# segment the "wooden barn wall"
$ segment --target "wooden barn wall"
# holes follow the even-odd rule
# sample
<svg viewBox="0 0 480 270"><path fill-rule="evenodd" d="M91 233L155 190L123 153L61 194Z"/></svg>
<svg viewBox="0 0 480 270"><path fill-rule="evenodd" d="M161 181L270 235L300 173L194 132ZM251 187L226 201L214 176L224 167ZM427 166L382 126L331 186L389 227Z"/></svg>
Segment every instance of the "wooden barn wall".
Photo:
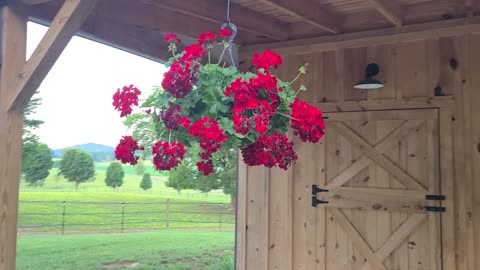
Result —
<svg viewBox="0 0 480 270"><path fill-rule="evenodd" d="M311 52L307 53L297 52L283 55L284 65L276 71L285 81L295 77L301 64L309 63L307 74L295 83L296 87L302 82L309 90L301 93L301 97L320 106L334 102L384 100L411 100L440 96L451 96L455 100L451 118L453 129L453 187L444 193L453 195L452 204L447 205L451 220L452 233L443 237L447 246L443 255L448 265L455 265L458 270L471 270L480 269L480 52L480 34L466 34L458 36L444 37L363 47ZM316 217L315 212L324 210L309 207L311 195L310 185L318 182L322 168L315 164L322 164L319 152L324 145L320 143L314 147L296 142L296 146L300 158L290 171L275 169L267 170L259 167L249 168L241 164L239 184L239 205L237 237L237 269L259 270L268 269L316 269L316 262L325 260L322 243L318 243L315 229ZM381 68L379 79L385 82L385 87L379 90L361 91L351 87L363 76L366 63L377 62ZM307 175L297 168L308 166L317 168ZM248 56L240 53L244 66L249 64Z"/></svg>

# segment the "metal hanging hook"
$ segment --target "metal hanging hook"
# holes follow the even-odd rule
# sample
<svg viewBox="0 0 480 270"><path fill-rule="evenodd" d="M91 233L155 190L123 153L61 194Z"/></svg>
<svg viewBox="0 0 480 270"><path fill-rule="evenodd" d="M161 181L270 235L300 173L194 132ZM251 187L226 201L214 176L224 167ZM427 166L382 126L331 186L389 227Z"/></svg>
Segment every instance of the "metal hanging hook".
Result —
<svg viewBox="0 0 480 270"><path fill-rule="evenodd" d="M233 32L227 40L228 47L227 49L229 53L231 64L233 66L235 66L235 63L233 55L233 41L238 31L237 26L233 23L231 22L230 13L230 0L227 0L227 22L222 25L221 28L222 29L228 27Z"/></svg>

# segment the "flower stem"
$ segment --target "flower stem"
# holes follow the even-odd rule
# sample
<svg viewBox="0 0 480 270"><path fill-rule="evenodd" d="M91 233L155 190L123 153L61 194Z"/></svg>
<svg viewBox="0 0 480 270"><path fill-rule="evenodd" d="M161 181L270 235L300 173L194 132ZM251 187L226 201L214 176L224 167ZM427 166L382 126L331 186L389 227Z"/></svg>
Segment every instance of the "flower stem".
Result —
<svg viewBox="0 0 480 270"><path fill-rule="evenodd" d="M299 120L288 115L282 113L276 112L275 113L288 118L294 120L299 121Z"/></svg>
<svg viewBox="0 0 480 270"><path fill-rule="evenodd" d="M223 59L225 52L227 48L225 45L224 47L217 63L217 65L219 65Z"/></svg>
<svg viewBox="0 0 480 270"><path fill-rule="evenodd" d="M208 51L208 62L210 65L211 61L211 53L209 49Z"/></svg>
<svg viewBox="0 0 480 270"><path fill-rule="evenodd" d="M169 130L169 142L168 140L169 146L171 142L171 138L172 132L173 131Z"/></svg>
<svg viewBox="0 0 480 270"><path fill-rule="evenodd" d="M292 85L301 75L300 71L295 78L290 82L289 81L289 85Z"/></svg>

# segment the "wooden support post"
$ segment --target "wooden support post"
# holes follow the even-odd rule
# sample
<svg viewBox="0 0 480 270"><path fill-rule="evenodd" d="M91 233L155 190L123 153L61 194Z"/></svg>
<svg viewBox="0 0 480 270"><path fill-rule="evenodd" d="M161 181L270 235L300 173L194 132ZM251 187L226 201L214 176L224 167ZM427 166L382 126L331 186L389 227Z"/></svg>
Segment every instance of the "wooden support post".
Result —
<svg viewBox="0 0 480 270"><path fill-rule="evenodd" d="M25 62L26 54L26 27L27 19L19 10L7 4L1 8L1 56L0 95L0 270L15 270L16 241L17 229L18 195L21 159L22 132L23 122L23 113L20 111L8 111L7 97L11 96L11 92L15 88L16 76Z"/></svg>
<svg viewBox="0 0 480 270"><path fill-rule="evenodd" d="M95 6L98 0L66 0L65 2L53 20L47 32L39 44L30 58L23 67L16 77L17 81L16 85L13 90L12 96L10 100L10 110L22 111L25 107L64 49L70 40L83 23L89 13Z"/></svg>
<svg viewBox="0 0 480 270"><path fill-rule="evenodd" d="M98 0L66 0L53 22L47 33L38 46L28 62L25 62L26 56L26 34L27 16L17 6L12 4L15 1L9 1L1 7L1 34L0 115L0 270L14 270L15 268L19 180L20 176L23 118L23 110L71 38L80 26L97 1Z"/></svg>

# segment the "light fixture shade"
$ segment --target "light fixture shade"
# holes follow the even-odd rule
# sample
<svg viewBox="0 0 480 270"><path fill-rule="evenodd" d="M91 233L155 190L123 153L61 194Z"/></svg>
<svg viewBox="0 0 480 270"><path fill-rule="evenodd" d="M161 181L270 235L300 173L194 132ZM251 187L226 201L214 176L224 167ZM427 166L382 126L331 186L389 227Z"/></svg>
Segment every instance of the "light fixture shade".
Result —
<svg viewBox="0 0 480 270"><path fill-rule="evenodd" d="M359 89L368 90L381 88L385 85L380 81L372 78L368 78L358 82L358 83L354 85L354 88Z"/></svg>
<svg viewBox="0 0 480 270"><path fill-rule="evenodd" d="M380 70L378 65L374 63L371 63L367 65L365 72L365 79L361 81L354 85L354 88L359 89L367 90L374 89L382 88L384 86L382 82L373 78L375 76L379 73Z"/></svg>

